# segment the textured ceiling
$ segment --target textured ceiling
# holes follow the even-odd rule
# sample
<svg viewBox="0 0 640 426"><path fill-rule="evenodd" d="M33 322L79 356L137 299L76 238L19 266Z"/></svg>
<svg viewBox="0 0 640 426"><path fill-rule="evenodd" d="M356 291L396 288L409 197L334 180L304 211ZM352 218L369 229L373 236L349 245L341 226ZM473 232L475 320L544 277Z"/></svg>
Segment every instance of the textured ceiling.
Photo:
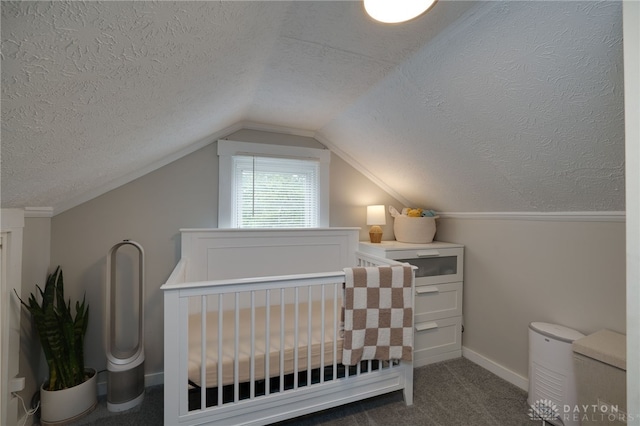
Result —
<svg viewBox="0 0 640 426"><path fill-rule="evenodd" d="M2 2L2 207L52 206L57 212L109 186L217 136L238 123L249 122L306 130L411 204L447 211L624 211L624 146L621 2L466 2L441 0L427 15L403 25L382 26L366 18L359 1L242 2Z"/></svg>

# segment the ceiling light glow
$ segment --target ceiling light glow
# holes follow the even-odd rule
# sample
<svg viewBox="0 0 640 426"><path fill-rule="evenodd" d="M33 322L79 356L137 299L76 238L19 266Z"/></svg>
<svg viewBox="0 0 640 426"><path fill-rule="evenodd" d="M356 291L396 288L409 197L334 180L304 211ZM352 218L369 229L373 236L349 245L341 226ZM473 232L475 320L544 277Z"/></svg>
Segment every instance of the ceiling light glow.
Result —
<svg viewBox="0 0 640 426"><path fill-rule="evenodd" d="M437 0L364 0L364 6L367 13L375 20L385 23L398 23L407 21L419 16L427 11Z"/></svg>

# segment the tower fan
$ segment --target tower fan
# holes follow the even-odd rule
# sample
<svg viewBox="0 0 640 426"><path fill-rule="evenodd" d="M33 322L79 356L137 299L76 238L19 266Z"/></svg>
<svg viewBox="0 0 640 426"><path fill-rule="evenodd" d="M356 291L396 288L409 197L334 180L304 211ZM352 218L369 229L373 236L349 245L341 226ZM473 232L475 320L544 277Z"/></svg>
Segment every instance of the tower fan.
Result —
<svg viewBox="0 0 640 426"><path fill-rule="evenodd" d="M125 240L112 247L107 258L107 266L105 324L106 324L105 343L107 362L107 409L112 412L118 412L130 409L141 403L144 398L144 331L143 327L144 315L144 251L141 245L133 241ZM118 256L118 250L125 246L133 246L138 255L136 268L135 254L127 256L126 250ZM125 287L126 277L131 280L131 285ZM137 268L137 282L135 282ZM133 326L137 321L137 328Z"/></svg>

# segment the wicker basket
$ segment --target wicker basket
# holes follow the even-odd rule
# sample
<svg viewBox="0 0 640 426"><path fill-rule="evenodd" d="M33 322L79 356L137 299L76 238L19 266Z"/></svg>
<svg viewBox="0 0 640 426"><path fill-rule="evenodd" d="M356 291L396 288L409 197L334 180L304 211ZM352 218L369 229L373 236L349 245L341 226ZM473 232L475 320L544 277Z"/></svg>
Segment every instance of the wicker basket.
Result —
<svg viewBox="0 0 640 426"><path fill-rule="evenodd" d="M439 216L431 217L411 217L404 215L399 215L394 218L394 232L396 240L400 242L413 243L428 243L432 242L436 232L436 224L435 220Z"/></svg>

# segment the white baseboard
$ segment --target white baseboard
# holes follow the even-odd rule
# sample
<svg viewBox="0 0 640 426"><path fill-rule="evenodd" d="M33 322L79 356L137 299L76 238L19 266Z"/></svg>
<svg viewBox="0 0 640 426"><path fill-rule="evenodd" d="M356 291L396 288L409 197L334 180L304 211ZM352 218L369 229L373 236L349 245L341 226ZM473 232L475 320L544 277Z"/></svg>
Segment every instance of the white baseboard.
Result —
<svg viewBox="0 0 640 426"><path fill-rule="evenodd" d="M162 371L157 373L145 374L145 387L155 386L156 385L160 385L164 383L164 376ZM99 396L107 395L107 383L106 379L97 383L98 388L97 392Z"/></svg>
<svg viewBox="0 0 640 426"><path fill-rule="evenodd" d="M529 383L528 379L476 352L463 346L462 351L463 358L466 358L482 367L495 374L499 377L520 388L528 392Z"/></svg>

